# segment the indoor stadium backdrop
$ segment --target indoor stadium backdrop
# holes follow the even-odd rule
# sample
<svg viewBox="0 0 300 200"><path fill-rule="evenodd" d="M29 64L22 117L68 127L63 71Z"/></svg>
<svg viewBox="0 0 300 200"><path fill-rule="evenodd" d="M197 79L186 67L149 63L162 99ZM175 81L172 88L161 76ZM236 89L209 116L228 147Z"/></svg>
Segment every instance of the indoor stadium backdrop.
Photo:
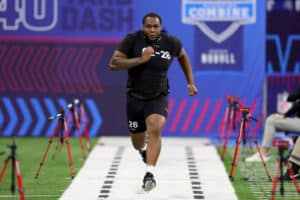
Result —
<svg viewBox="0 0 300 200"><path fill-rule="evenodd" d="M265 105L267 114L278 111L281 112L285 110L288 105L285 102L286 94L295 90L300 87L300 53L300 26L298 25L300 20L300 0L286 0L284 1L268 1L267 12L267 25L266 48L266 101Z"/></svg>
<svg viewBox="0 0 300 200"><path fill-rule="evenodd" d="M114 50L120 41L126 34L142 27L142 16L148 12L156 12L162 16L164 30L180 38L190 57L199 94L193 97L188 97L187 84L178 63L174 61L169 72L170 86L169 118L163 133L164 136L196 137L217 137L223 128L225 112L228 102L225 95L233 95L239 98L242 105L250 108L251 114L260 121L253 124L257 133L261 131L263 115L263 92L265 76L266 24L266 0L222 1L160 0L4 0L0 2L0 136L49 136L53 131L57 120L48 120L49 116L56 114L75 99L79 99L85 109L90 137L106 135L128 135L125 108L125 91L127 72L111 72L108 68L108 62ZM76 131L69 134L77 135Z"/></svg>

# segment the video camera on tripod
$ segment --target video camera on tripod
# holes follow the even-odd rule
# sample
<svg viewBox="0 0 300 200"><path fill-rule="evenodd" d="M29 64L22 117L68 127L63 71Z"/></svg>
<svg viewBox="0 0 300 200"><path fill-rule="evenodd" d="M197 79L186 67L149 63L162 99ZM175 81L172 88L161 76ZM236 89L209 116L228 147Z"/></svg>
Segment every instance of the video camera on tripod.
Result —
<svg viewBox="0 0 300 200"><path fill-rule="evenodd" d="M239 98L236 97L232 95L226 95L225 97L228 101L230 105L236 104L235 105L239 104L239 100L240 102Z"/></svg>
<svg viewBox="0 0 300 200"><path fill-rule="evenodd" d="M249 108L245 107L240 107L239 110L241 112L244 114L249 114L250 110Z"/></svg>
<svg viewBox="0 0 300 200"><path fill-rule="evenodd" d="M287 140L273 140L272 142L272 146L275 147L286 150L287 148L288 150L290 146L290 142Z"/></svg>
<svg viewBox="0 0 300 200"><path fill-rule="evenodd" d="M251 115L250 112L250 108L246 107L241 107L243 106L239 107L238 111L242 113L242 119L245 120L252 120L257 122L258 120Z"/></svg>
<svg viewBox="0 0 300 200"><path fill-rule="evenodd" d="M272 194L270 199L273 200L275 200L276 192L277 192L277 188L278 180L280 183L280 195L283 196L284 196L285 191L284 186L284 178L283 167L285 166L287 169L290 177L295 187L295 188L299 195L300 193L300 188L296 179L294 175L295 175L292 169L289 165L288 160L288 158L284 153L285 150L289 149L290 145L290 142L287 140L273 140L272 143L273 146L278 148L278 154L279 156L277 160L277 165L275 174L274 178L273 183L271 194Z"/></svg>
<svg viewBox="0 0 300 200"><path fill-rule="evenodd" d="M229 137L232 131L233 132L235 130L236 126L236 113L239 106L239 98L236 97L232 95L226 95L225 98L227 99L228 103L228 104L225 111L224 124L224 129L220 133L218 148L220 149L221 144L222 145L224 137L225 137L225 141L223 146L223 150L221 154L222 160L224 160L228 143Z"/></svg>
<svg viewBox="0 0 300 200"><path fill-rule="evenodd" d="M250 122L252 120L256 122L259 121L250 115L250 108L241 106L238 109L238 111L242 113L242 119L241 119L239 132L236 141L236 145L232 162L232 166L230 172L229 178L233 181L234 180L234 176L237 164L237 162L239 154L239 150L241 142L243 141L243 144L246 145L247 141L245 141L249 138L247 134L250 132L252 139L255 144L263 165L267 176L270 181L271 179L271 177L268 169L267 168L265 161L264 161L255 135L253 130L251 129Z"/></svg>
<svg viewBox="0 0 300 200"><path fill-rule="evenodd" d="M21 174L20 166L19 161L17 158L17 156L16 151L17 147L14 136L13 139L12 144L6 147L10 149L10 153L4 162L4 164L0 172L0 185L1 183L3 178L10 162L11 162L11 168L12 166L11 175L11 190L12 194L14 194L16 189L15 182L15 177L18 183L18 185L17 183L20 199L21 200L25 200L25 196L22 179ZM4 150L3 153L4 155Z"/></svg>
<svg viewBox="0 0 300 200"><path fill-rule="evenodd" d="M240 104L239 102L240 102L239 98L236 97L232 95L226 95L225 98L226 98L228 102L228 105L226 109L227 120L226 118L227 124L227 128L232 128L233 130L235 129L236 113L237 110ZM228 127L230 125L233 127Z"/></svg>
<svg viewBox="0 0 300 200"><path fill-rule="evenodd" d="M73 119L73 123L75 122L74 127L77 128L83 157L85 160L86 156L81 132L80 122L82 122L84 127L83 128L87 143L88 150L90 149L90 145L88 135L88 129L86 124L86 120L85 113L83 105L79 100L80 99L75 99L74 101L61 108L58 113L48 118L50 120L58 119L54 130L50 137L48 144L40 162L40 164L37 170L35 178L38 178L42 167L48 154L48 152L53 141L55 136L57 135L59 136L52 158L53 160L57 152L62 146L64 142L66 144L67 152L69 162L71 178L74 178L74 173L73 162L70 144L69 131L72 127L68 122L70 122L69 120Z"/></svg>

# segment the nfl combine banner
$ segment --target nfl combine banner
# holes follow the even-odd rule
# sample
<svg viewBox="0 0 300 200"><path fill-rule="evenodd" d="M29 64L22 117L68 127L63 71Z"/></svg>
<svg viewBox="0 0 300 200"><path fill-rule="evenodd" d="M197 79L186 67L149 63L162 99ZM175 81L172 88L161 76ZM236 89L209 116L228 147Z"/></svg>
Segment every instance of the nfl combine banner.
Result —
<svg viewBox="0 0 300 200"><path fill-rule="evenodd" d="M109 59L117 45L126 34L142 28L142 17L149 12L155 12L161 15L164 30L180 38L190 57L199 94L189 98L185 79L176 60L171 67L169 73L170 91L169 114L167 123L163 132L164 136L180 136L187 137L194 136L217 137L222 129L227 102L226 95L234 95L240 98L243 105L249 107L254 117L260 118L262 111L262 92L264 75L265 45L265 1L236 0L226 1L151 0L101 0L1 0L0 5L0 136L49 136L54 130L55 120L49 121L47 117L54 115L76 99L80 100L85 109L90 136L109 135L128 135L125 106L127 72L111 72L108 68ZM79 134L76 129L70 133L75 136ZM261 124L260 120L256 125L258 132Z"/></svg>
<svg viewBox="0 0 300 200"><path fill-rule="evenodd" d="M234 71L242 71L243 65L243 55L241 50L243 47L243 35L241 27L245 24L255 23L256 19L256 5L254 0L248 1L202 1L184 0L183 2L182 19L183 23L194 25L200 29L196 31L195 44L195 65L198 70L209 71L217 70Z"/></svg>
<svg viewBox="0 0 300 200"><path fill-rule="evenodd" d="M262 100L264 73L265 47L264 43L265 39L265 1L245 0L229 0L219 1L197 0L182 0L181 19L183 23L194 27L192 36L193 40L191 47L193 54L193 62L194 70L200 87L199 102L201 111L195 114L196 116L191 124L196 124L191 132L199 132L205 135L214 134L223 131L224 108L228 105L225 99L225 95L233 95L240 98L240 102L243 106L251 108L251 113L258 118L262 120ZM257 134L259 133L262 121L261 120L255 125Z"/></svg>

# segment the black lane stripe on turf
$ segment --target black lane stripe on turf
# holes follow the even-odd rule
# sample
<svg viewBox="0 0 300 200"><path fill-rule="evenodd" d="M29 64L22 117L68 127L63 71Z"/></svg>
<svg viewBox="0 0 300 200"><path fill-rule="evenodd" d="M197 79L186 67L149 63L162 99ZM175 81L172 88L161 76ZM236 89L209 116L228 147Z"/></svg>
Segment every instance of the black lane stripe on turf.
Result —
<svg viewBox="0 0 300 200"><path fill-rule="evenodd" d="M106 199L109 197L115 177L119 168L120 162L122 158L122 155L124 151L125 147L120 145L113 159L112 163L106 176L103 184L100 191L100 195L98 196L99 200Z"/></svg>
<svg viewBox="0 0 300 200"><path fill-rule="evenodd" d="M189 172L189 176L191 183L193 195L194 200L195 199L204 199L204 194L202 190L201 183L200 181L198 172L197 167L192 149L191 147L187 146L186 145L185 149L187 161L188 168Z"/></svg>

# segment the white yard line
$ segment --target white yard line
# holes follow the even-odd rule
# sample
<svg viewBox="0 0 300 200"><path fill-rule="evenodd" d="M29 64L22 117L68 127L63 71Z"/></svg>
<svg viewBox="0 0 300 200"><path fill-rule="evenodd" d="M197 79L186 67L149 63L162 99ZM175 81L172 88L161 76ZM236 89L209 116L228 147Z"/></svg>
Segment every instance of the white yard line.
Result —
<svg viewBox="0 0 300 200"><path fill-rule="evenodd" d="M59 200L100 200L104 199L111 200L180 200L186 200L201 199L214 200L218 199L227 200L237 200L237 197L226 172L222 162L213 146L209 144L209 140L196 138L162 138L163 144L160 157L155 174L157 186L153 191L146 193L142 191L141 186L145 168L139 154L133 150L129 138L125 137L105 137L100 139L98 143L89 155L84 165L78 173L70 185Z"/></svg>
<svg viewBox="0 0 300 200"><path fill-rule="evenodd" d="M54 198L59 198L59 195L50 195L44 194L46 195L40 195L36 194L36 195L25 194L25 199L28 198L46 199L49 198L53 199ZM19 195L0 195L0 199L8 199L12 198L15 199L19 199Z"/></svg>

